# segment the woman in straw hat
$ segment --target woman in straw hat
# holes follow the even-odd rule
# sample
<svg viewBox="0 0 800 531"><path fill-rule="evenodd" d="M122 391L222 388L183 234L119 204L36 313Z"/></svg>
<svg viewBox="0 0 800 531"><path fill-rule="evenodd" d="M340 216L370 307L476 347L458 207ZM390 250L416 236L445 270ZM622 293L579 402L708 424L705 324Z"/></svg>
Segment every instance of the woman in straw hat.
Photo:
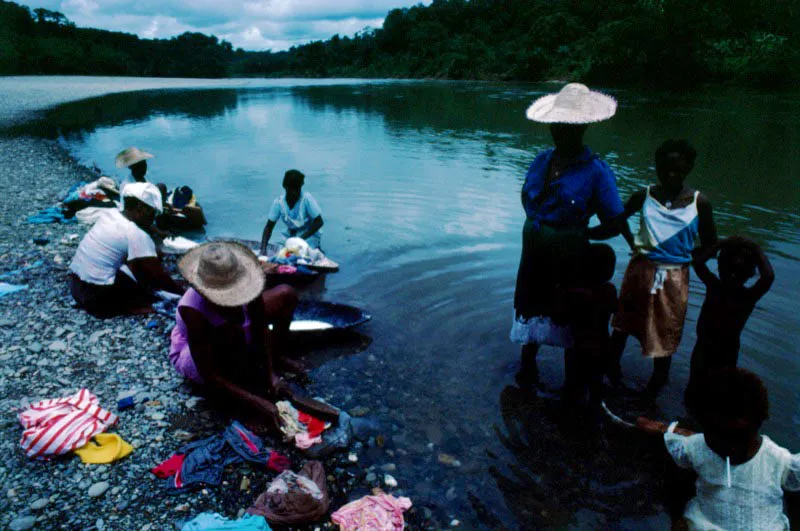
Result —
<svg viewBox="0 0 800 531"><path fill-rule="evenodd" d="M265 277L257 258L247 247L235 242L211 242L192 249L179 262L179 270L192 287L181 298L176 315L176 325L171 333L170 362L181 375L195 382L207 384L225 399L232 399L273 423L277 418L275 406L269 399L289 391L274 372L274 365L284 362L274 354L284 351L297 299L296 292L284 284L264 292Z"/></svg>
<svg viewBox="0 0 800 531"><path fill-rule="evenodd" d="M155 157L152 154L141 150L135 147L129 147L118 153L115 159L116 168L128 168L130 171L130 176L124 178L119 186L121 190L125 185L134 182L147 182L145 177L147 172L147 160Z"/></svg>
<svg viewBox="0 0 800 531"><path fill-rule="evenodd" d="M520 197L527 217L523 229L523 243L514 299L515 315L510 335L511 340L522 345L522 366L516 380L523 385L535 385L538 381L536 358L540 343L569 348L573 343L568 323L556 323L552 318L555 287L573 284L582 252L589 238L600 239L615 234L616 223L610 223L624 212L611 169L582 142L588 124L606 120L615 114L616 102L612 97L590 90L582 84L572 83L563 87L560 92L540 97L527 110L527 118L535 122L549 124L555 147L540 153L529 167ZM597 213L603 225L587 230L589 219Z"/></svg>

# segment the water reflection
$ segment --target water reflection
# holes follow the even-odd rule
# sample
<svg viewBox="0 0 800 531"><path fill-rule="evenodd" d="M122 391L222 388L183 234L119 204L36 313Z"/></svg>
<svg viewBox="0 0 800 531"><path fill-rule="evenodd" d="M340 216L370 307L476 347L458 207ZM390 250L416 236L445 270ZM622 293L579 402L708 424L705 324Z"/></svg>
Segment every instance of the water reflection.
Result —
<svg viewBox="0 0 800 531"><path fill-rule="evenodd" d="M48 138L69 137L83 138L101 128L123 124L130 125L150 120L168 130L176 119L183 118L199 120L220 116L237 108L239 96L237 90L196 90L190 92L190 97L185 93L177 94L173 91L147 91L115 94L64 104L46 112L42 119L16 126L6 130L5 134L26 134Z"/></svg>

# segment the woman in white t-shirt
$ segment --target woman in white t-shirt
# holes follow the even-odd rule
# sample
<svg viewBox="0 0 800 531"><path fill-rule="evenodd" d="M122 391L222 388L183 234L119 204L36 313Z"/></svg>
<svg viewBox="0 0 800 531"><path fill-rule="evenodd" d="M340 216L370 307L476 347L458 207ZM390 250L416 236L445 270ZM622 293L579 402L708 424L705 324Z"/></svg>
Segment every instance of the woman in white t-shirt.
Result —
<svg viewBox="0 0 800 531"><path fill-rule="evenodd" d="M321 241L321 228L324 224L321 214L321 210L315 199L308 193L302 191L305 175L293 169L286 172L283 179L284 194L275 199L270 210L269 217L263 232L261 244L261 255L266 255L267 245L278 220L282 220L286 227L282 234L285 238L298 237L306 240L311 247L319 250Z"/></svg>
<svg viewBox="0 0 800 531"><path fill-rule="evenodd" d="M152 183L133 183L126 186L123 191L124 210L107 209L81 241L70 265L70 286L73 297L85 310L99 317L104 317L142 310L148 310L152 291L161 290L181 295L184 291L163 268L157 255L155 244L150 236L145 230L153 224L156 214L161 208L161 193ZM121 270L126 264L133 277Z"/></svg>

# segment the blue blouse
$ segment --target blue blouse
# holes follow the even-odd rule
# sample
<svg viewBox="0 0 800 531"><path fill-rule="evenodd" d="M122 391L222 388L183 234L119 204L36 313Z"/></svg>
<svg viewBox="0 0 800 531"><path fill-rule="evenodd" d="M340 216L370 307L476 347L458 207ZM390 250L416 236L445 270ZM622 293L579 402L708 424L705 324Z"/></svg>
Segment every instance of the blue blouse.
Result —
<svg viewBox="0 0 800 531"><path fill-rule="evenodd" d="M618 193L613 171L586 146L577 162L564 170L562 174L545 187L545 181L554 149L550 149L538 155L529 168L522 191L522 200L527 217L539 225L543 224L561 228L585 228L593 214L597 214L602 222L608 221L623 213L624 208Z"/></svg>

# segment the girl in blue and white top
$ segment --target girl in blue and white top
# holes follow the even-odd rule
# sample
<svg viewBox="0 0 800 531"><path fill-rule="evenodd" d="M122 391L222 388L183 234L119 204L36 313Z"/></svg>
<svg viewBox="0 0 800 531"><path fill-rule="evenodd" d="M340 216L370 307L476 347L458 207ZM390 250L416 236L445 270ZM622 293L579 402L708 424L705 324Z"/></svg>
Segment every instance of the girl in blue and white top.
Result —
<svg viewBox="0 0 800 531"><path fill-rule="evenodd" d="M269 217L263 232L260 250L260 255L266 255L267 246L278 219L282 220L286 227L282 234L285 238L298 237L304 239L313 248L319 249L321 241L321 228L323 224L320 207L311 194L302 191L305 176L300 171L292 169L286 172L283 179L284 194L275 199L270 210Z"/></svg>
<svg viewBox="0 0 800 531"><path fill-rule="evenodd" d="M625 273L619 298L621 308L612 321L613 332L610 356L609 376L613 384L621 384L620 361L629 334L635 336L641 344L643 355L654 359L654 371L646 391L647 395L654 397L667 380L672 355L676 352L681 339L688 303L689 265L692 261L698 235L702 248L714 245L717 239L711 204L702 193L685 186L684 181L693 168L697 153L686 140L667 140L656 151L656 170L659 183L634 193L625 205L625 219L641 211L639 232L634 239L626 220L621 227L621 231L634 253Z"/></svg>

